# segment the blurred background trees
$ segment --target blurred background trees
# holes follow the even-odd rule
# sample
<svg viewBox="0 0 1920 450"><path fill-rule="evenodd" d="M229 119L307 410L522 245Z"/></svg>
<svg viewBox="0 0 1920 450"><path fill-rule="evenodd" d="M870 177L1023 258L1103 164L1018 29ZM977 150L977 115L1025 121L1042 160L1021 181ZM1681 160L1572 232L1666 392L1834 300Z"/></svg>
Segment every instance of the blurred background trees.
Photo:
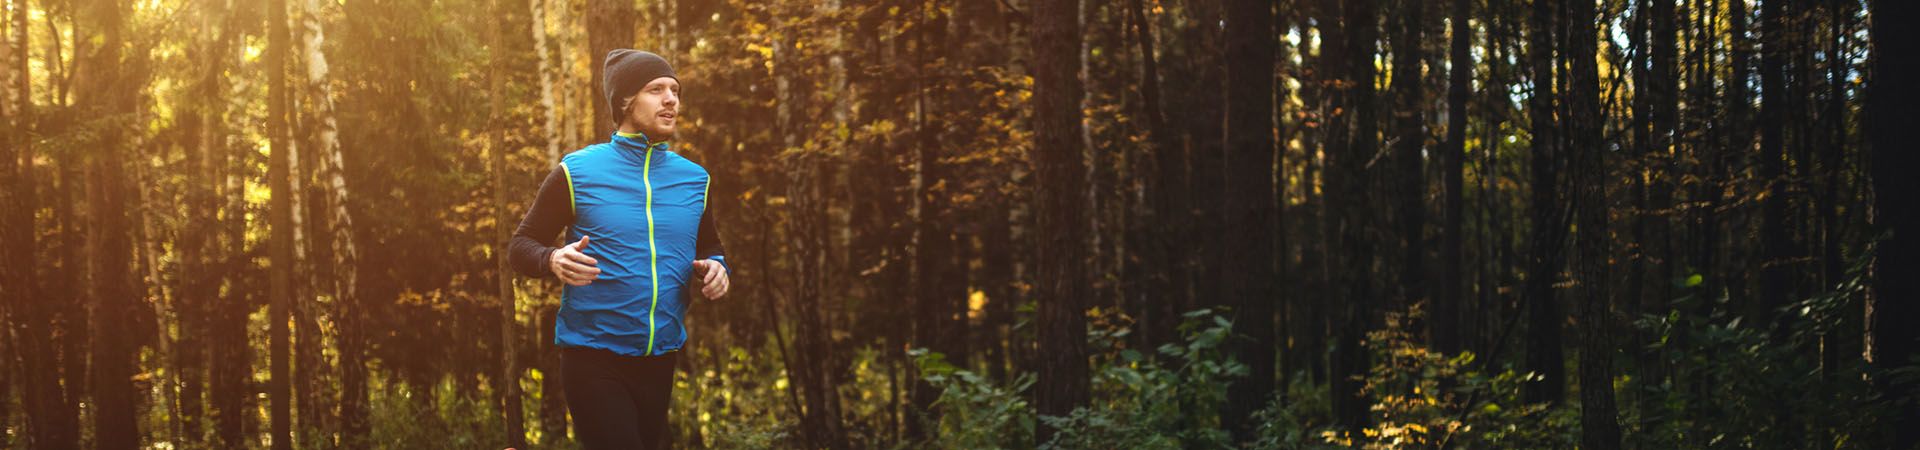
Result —
<svg viewBox="0 0 1920 450"><path fill-rule="evenodd" d="M735 290L725 301L695 303L671 421L682 448L1311 448L1911 448L1920 443L1916 251L1915 158L1901 132L1916 129L1914 4L1871 0L831 0L198 0L5 0L0 43L0 237L0 446L11 448L570 448L552 338L559 291L551 282L510 277L498 252L540 179L562 154L606 139L612 126L597 75L607 49L632 46L668 56L686 86L677 150L714 173L713 204L730 252Z"/></svg>

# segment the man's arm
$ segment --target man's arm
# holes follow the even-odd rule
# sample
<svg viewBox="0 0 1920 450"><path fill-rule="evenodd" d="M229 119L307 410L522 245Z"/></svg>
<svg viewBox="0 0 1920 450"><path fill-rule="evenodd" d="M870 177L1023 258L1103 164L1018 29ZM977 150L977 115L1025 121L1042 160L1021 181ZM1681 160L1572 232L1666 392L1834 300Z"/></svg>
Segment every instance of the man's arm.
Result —
<svg viewBox="0 0 1920 450"><path fill-rule="evenodd" d="M724 248L717 229L717 222L713 217L711 204L702 213L696 240L696 258L694 265L695 284L702 296L708 299L717 299L723 297L730 289L730 276L731 268L725 263Z"/></svg>
<svg viewBox="0 0 1920 450"><path fill-rule="evenodd" d="M701 218L696 240L696 260L712 259L718 261L728 272L732 271L725 261L725 250L714 219L712 206L708 204L705 209Z"/></svg>
<svg viewBox="0 0 1920 450"><path fill-rule="evenodd" d="M574 214L569 184L565 170L557 164L543 182L532 204L518 226L508 245L509 262L513 269L523 275L536 278L549 278L554 276L550 263L550 256L557 249L548 245L563 229L574 222Z"/></svg>

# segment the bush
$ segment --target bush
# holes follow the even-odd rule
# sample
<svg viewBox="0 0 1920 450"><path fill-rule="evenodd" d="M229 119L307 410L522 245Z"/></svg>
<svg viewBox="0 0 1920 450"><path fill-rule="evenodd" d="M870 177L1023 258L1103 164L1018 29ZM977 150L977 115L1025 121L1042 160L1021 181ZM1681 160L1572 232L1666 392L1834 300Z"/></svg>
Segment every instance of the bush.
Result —
<svg viewBox="0 0 1920 450"><path fill-rule="evenodd" d="M1629 444L1645 448L1748 448L1752 449L1849 448L1883 448L1885 427L1878 419L1889 416L1895 406L1877 397L1868 379L1880 376L1897 376L1904 368L1876 374L1855 355L1838 355L1823 366L1820 354L1837 351L1826 338L1834 335L1858 340L1861 302L1866 291L1867 258L1861 256L1831 290L1793 303L1760 320L1724 313L1730 309L1726 298L1693 294L1680 299L1665 314L1647 315L1636 322L1637 329L1650 337L1645 362L1667 371L1666 379L1628 382L1634 403L1621 405ZM1700 284L1698 276L1680 282L1683 289Z"/></svg>
<svg viewBox="0 0 1920 450"><path fill-rule="evenodd" d="M1269 400L1268 406L1254 414L1255 436L1242 447L1252 449L1323 449L1356 448L1379 449L1434 448L1444 445L1448 448L1571 448L1577 433L1577 410L1522 402L1522 384L1537 377L1502 367L1498 373L1486 374L1472 352L1450 355L1429 351L1407 328L1408 318L1417 316L1417 310L1411 315L1389 314L1383 328L1369 334L1366 344L1372 363L1361 390L1372 400L1370 425L1352 436L1333 425L1327 385L1314 383L1305 372L1292 376L1284 394Z"/></svg>
<svg viewBox="0 0 1920 450"><path fill-rule="evenodd" d="M937 437L927 448L954 449L980 449L1021 448L1031 441L1034 431L1034 412L1021 394L1035 382L1032 374L1020 375L1005 386L997 385L987 378L966 370L960 370L947 362L942 354L921 349L909 351L924 379L942 393L933 405L939 421L928 428L937 430Z"/></svg>

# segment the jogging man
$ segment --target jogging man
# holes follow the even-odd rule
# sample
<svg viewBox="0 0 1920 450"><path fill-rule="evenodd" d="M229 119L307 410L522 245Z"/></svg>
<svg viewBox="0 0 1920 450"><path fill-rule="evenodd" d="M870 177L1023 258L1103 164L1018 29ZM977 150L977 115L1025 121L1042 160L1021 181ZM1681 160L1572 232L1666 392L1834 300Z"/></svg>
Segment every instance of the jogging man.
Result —
<svg viewBox="0 0 1920 450"><path fill-rule="evenodd" d="M682 90L669 62L654 53L619 48L606 55L603 74L604 93L616 111L618 130L609 142L593 145L567 155L548 175L510 242L510 262L517 272L534 277L554 277L565 283L554 337L563 357L561 379L578 440L588 449L667 449L667 417L674 367L688 335L684 320L692 294L715 300L727 294L730 282L723 249L708 203L709 173L701 166L670 150ZM566 244L556 248L548 245L564 228Z"/></svg>

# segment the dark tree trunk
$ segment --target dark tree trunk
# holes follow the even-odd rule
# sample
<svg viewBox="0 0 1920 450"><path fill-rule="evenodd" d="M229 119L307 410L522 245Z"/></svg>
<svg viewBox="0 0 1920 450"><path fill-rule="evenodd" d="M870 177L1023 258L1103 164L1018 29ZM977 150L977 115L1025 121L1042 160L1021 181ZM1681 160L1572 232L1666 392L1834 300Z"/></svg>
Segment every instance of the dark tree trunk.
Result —
<svg viewBox="0 0 1920 450"><path fill-rule="evenodd" d="M1328 371L1329 306L1335 293L1327 279L1330 274L1328 254L1333 241L1327 239L1326 227L1330 222L1326 215L1325 192L1315 189L1302 189L1304 201L1299 213L1302 235L1308 238L1300 246L1302 274L1299 291L1306 293L1299 301L1301 311L1288 329L1292 346L1296 370L1305 370L1312 384L1326 383ZM1315 1L1302 1L1295 4L1299 33L1306 36L1313 27L1321 27L1322 46L1300 46L1301 65L1297 71L1300 81L1300 95L1303 105L1300 144L1307 156L1301 167L1300 180L1325 185L1326 161L1318 156L1330 148L1326 144L1333 141L1329 119L1332 110L1329 105L1339 91L1328 82L1336 76L1327 56L1339 54L1339 45L1327 45L1337 41L1324 32L1336 30L1338 25L1327 20L1334 13L1326 10L1334 7Z"/></svg>
<svg viewBox="0 0 1920 450"><path fill-rule="evenodd" d="M1873 48L1867 110L1868 142L1873 153L1874 223L1883 232L1891 232L1890 238L1880 242L1873 272L1873 291L1867 307L1867 356L1876 369L1875 385L1885 397L1909 405L1920 396L1920 383L1909 377L1895 377L1887 370L1913 366L1916 350L1920 350L1920 334L1913 325L1914 317L1920 317L1920 208L1913 207L1909 194L1920 191L1920 177L1912 176L1920 167L1920 155L1911 150L1910 132L1920 128L1920 111L1912 107L1920 100L1920 90L1911 83L1920 76L1920 26L1920 2L1877 0L1872 3L1871 41ZM1889 421L1887 429L1895 438L1890 448L1912 448L1920 444L1920 409L1904 407Z"/></svg>
<svg viewBox="0 0 1920 450"><path fill-rule="evenodd" d="M1676 134L1679 121L1679 75L1677 58L1676 14L1674 0L1651 0L1651 78L1648 86L1651 96L1651 156L1643 161L1647 164L1647 208L1642 209L1640 217L1643 232L1636 235L1640 239L1642 268L1639 272L1649 277L1640 285L1646 288L1645 296L1625 299L1640 305L1650 313L1663 311L1671 295L1673 271L1669 262L1678 260L1670 244L1674 214L1673 186L1677 179L1675 165L1679 144Z"/></svg>
<svg viewBox="0 0 1920 450"><path fill-rule="evenodd" d="M1445 355L1457 354L1461 349L1459 313L1464 296L1465 261L1463 256L1464 238L1464 197L1465 145L1467 122L1467 103L1471 95L1471 80L1474 63L1471 57L1471 0L1452 0L1450 13L1449 76L1447 137L1440 153L1443 163L1442 173L1444 184L1441 292L1433 301L1428 322L1433 349Z"/></svg>
<svg viewBox="0 0 1920 450"><path fill-rule="evenodd" d="M1146 138L1153 154L1153 172L1149 186L1152 205L1150 222L1157 224L1153 241L1149 246L1152 252L1142 257L1165 262L1161 271L1151 276L1153 286L1149 291L1159 299L1150 304L1154 307L1145 313L1145 339L1151 349L1179 339L1173 334L1181 316L1177 306L1192 304L1188 297L1191 273L1187 264L1189 256L1184 242L1189 235L1189 221L1182 217L1188 195L1186 156L1183 147L1173 142L1175 135L1168 127L1161 98L1159 67L1154 51L1153 25L1146 15L1142 0L1127 0L1134 23L1135 47L1140 56L1142 77L1139 83L1142 111L1147 123Z"/></svg>
<svg viewBox="0 0 1920 450"><path fill-rule="evenodd" d="M1062 417L1089 400L1089 373L1086 343L1085 299L1089 296L1087 273L1082 264L1090 254L1087 244L1086 212L1082 198L1087 175L1077 131L1082 117L1078 106L1083 87L1076 74L1081 56L1077 49L1078 31L1076 0L1036 0L1032 6L1034 78L1033 94L1035 146L1031 156L1034 167L1036 230L1039 242L1035 249L1039 305L1039 351L1038 384L1034 387L1037 413ZM1055 430L1043 425L1037 441L1049 442Z"/></svg>
<svg viewBox="0 0 1920 450"><path fill-rule="evenodd" d="M100 132L98 152L88 159L85 170L88 226L86 233L89 323L89 378L94 446L101 449L131 449L139 445L138 413L141 401L132 377L139 372L138 358L140 313L148 311L141 300L142 291L137 285L131 255L134 250L130 196L126 164L139 156L130 142L132 134L111 129ZM124 6L114 1L94 1L75 5L75 35L97 33L99 46L84 43L78 52L75 85L79 87L78 107L94 116L133 113L134 90L144 81L138 71L144 62L123 59Z"/></svg>
<svg viewBox="0 0 1920 450"><path fill-rule="evenodd" d="M1219 24L1223 19L1218 0L1184 0L1181 5L1191 19L1179 36L1186 58L1171 65L1174 70L1169 79L1181 79L1181 86L1204 87L1169 99L1168 110L1184 112L1177 115L1187 140L1192 183L1188 187L1188 206L1182 209L1193 211L1191 233L1182 238L1193 247L1192 281L1195 292L1194 308L1232 305L1232 290L1224 261L1229 243L1227 236L1230 218L1227 213L1229 193L1223 180L1228 177L1227 159L1224 138L1224 116L1227 105L1226 92L1218 87L1226 84Z"/></svg>
<svg viewBox="0 0 1920 450"><path fill-rule="evenodd" d="M502 247L510 240L513 232L510 224L517 223L507 200L506 129L512 125L501 118L507 114L506 104L507 50L504 37L509 35L507 0L495 0L494 33L491 37L489 87L489 117L495 118L490 127L488 149L492 171L495 212L495 237ZM500 350L501 372L494 386L500 396L502 420L505 425L503 441L506 448L519 448L527 446L520 383L520 371L517 364L516 300L512 273L507 251L496 251L495 278L500 311Z"/></svg>
<svg viewBox="0 0 1920 450"><path fill-rule="evenodd" d="M0 277L7 284L10 299L43 299L44 290L33 267L40 247L35 213L38 209L34 142L31 138L37 121L29 69L30 44L28 0L17 0L11 18L13 58L5 62L13 74L14 105L12 111L14 141L5 142L8 151L0 154L10 183L7 187L6 224L4 264ZM29 441L36 447L51 449L78 449L79 427L77 414L61 388L57 343L52 336L56 308L40 302L14 300L16 304L8 305L9 323L18 328L0 331L16 333L12 348L22 354L19 393L26 413Z"/></svg>
<svg viewBox="0 0 1920 450"><path fill-rule="evenodd" d="M585 13L587 44L585 57L592 74L592 88L590 92L594 106L592 142L599 142L609 138L618 125L617 106L609 104L604 92L603 77L604 59L611 50L633 46L635 39L634 25L637 19L634 2L618 0L585 0Z"/></svg>
<svg viewBox="0 0 1920 450"><path fill-rule="evenodd" d="M947 217L949 193L933 190L947 178L947 167L939 160L944 157L939 138L944 122L930 118L940 106L936 75L927 73L944 54L942 42L946 19L930 11L935 9L932 1L922 0L918 6L929 10L920 14L922 23L915 27L914 104L918 114L915 124L913 198L914 221L913 236L913 346L940 353L957 367L965 367L964 355L957 354L951 317L957 313L953 299L966 297L953 295L947 289L954 268L951 263L955 249L952 233L952 218ZM941 393L923 377L917 377L910 395L917 419L908 426L917 439L920 435L919 423L938 424L938 418L933 415L932 404Z"/></svg>
<svg viewBox="0 0 1920 450"><path fill-rule="evenodd" d="M1523 397L1527 403L1558 403L1564 399L1565 365L1561 340L1561 330L1565 317L1562 304L1556 298L1554 284L1562 266L1570 213L1562 202L1560 192L1563 151L1560 147L1560 125L1556 113L1554 41L1556 3L1536 0L1531 14L1527 58L1530 62L1532 94L1527 108L1531 117L1532 174L1531 189L1532 230L1530 234L1524 297L1528 318L1527 354L1523 366L1526 370L1540 375L1541 379L1527 384Z"/></svg>
<svg viewBox="0 0 1920 450"><path fill-rule="evenodd" d="M60 198L54 202L54 215L61 229L58 237L49 241L59 244L51 252L60 256L60 277L54 281L67 286L88 286L89 280L87 258L91 241L86 231L88 218L81 207L87 204L84 175L85 160L78 155L65 155L57 162L58 172L57 191ZM81 432L78 411L90 388L88 351L93 330L88 307L90 291L86 288L71 290L52 290L61 293L66 301L58 305L57 328L54 333L63 396L63 408L76 414L72 432L77 443ZM63 119L56 125L48 126L47 130L57 130L71 125L71 119Z"/></svg>
<svg viewBox="0 0 1920 450"><path fill-rule="evenodd" d="M1372 325L1374 289L1370 289L1374 250L1368 231L1367 161L1376 153L1378 140L1375 107L1375 56L1379 17L1376 0L1357 0L1329 7L1329 12L1340 11L1343 24L1328 30L1325 46L1340 47L1337 53L1330 53L1325 67L1345 74L1336 79L1336 100L1327 108L1334 113L1329 129L1334 138L1326 150L1328 191L1325 198L1328 240L1336 243L1328 256L1328 278L1337 308L1329 325L1337 334L1330 360L1330 394L1335 421L1345 431L1357 434L1369 423L1366 399L1359 379L1369 370L1369 359L1364 340ZM1353 111L1349 116L1338 111L1349 105Z"/></svg>
<svg viewBox="0 0 1920 450"><path fill-rule="evenodd" d="M1726 82L1727 122L1727 147L1717 161L1724 176L1731 176L1749 166L1754 139L1751 92L1750 88L1753 66L1752 59L1754 40L1749 37L1750 24L1746 1L1729 0L1728 4L1729 30L1729 65L1730 79L1738 82ZM1751 310L1749 267L1739 267L1745 252L1740 245L1730 245L1720 279L1708 281L1717 284L1709 289L1719 296L1723 290L1729 305L1739 305L1735 313L1745 315ZM1741 244L1746 242L1745 232L1733 233L1748 220L1743 213L1741 218L1730 220L1726 231L1740 239L1727 238L1728 244ZM1745 192L1748 188L1743 186L1738 192Z"/></svg>
<svg viewBox="0 0 1920 450"><path fill-rule="evenodd" d="M1398 237L1401 243L1398 265L1400 270L1399 299L1403 308L1412 306L1427 299L1427 290L1423 264L1425 252L1424 230L1426 219L1425 203L1426 181L1423 167L1425 147L1425 95L1422 68L1425 58L1422 39L1426 0L1406 0L1392 16L1397 25L1392 37L1392 92L1394 104L1392 131L1394 135L1392 154L1396 224Z"/></svg>
<svg viewBox="0 0 1920 450"><path fill-rule="evenodd" d="M1612 385L1613 337L1613 317L1610 273L1611 241L1607 236L1608 218L1607 184L1610 178L1605 163L1605 146L1596 54L1597 19L1593 0L1568 0L1563 3L1567 17L1564 28L1567 45L1562 55L1568 62L1569 154L1576 168L1574 202L1578 221L1574 244L1576 251L1575 278L1580 294L1581 345L1579 373L1582 434L1582 448L1600 450L1620 448L1621 438Z"/></svg>
<svg viewBox="0 0 1920 450"><path fill-rule="evenodd" d="M248 409L254 389L248 388L252 372L247 326L248 316L257 308L252 291L259 289L253 272L229 272L221 279L233 294L214 300L210 327L209 406L219 445L241 446L252 419L257 413ZM219 247L228 250L213 259L218 263L230 267L250 258L246 246L245 169L254 163L247 158L256 150L224 131L214 159L215 180L221 183L218 197L223 201L219 232L223 238ZM228 17L222 31L221 65L238 65L244 50L232 44L239 39L244 18L257 18L255 6L241 2ZM236 107L230 104L219 112L224 130L237 130L245 126Z"/></svg>
<svg viewBox="0 0 1920 450"><path fill-rule="evenodd" d="M1273 56L1278 38L1273 28L1271 0L1236 0L1228 3L1226 28L1227 96L1241 101L1228 102L1227 131L1229 146L1226 161L1231 170L1227 175L1228 215L1232 245L1225 246L1226 258L1222 261L1239 307L1234 312L1236 334L1244 336L1233 345L1236 358L1250 367L1249 377L1234 382L1229 389L1229 404L1223 421L1238 441L1250 440L1255 430L1248 416L1266 404L1274 391L1276 340L1274 334L1274 284L1279 274L1273 264L1274 244L1278 215L1274 198L1274 168L1275 158L1271 100L1275 86Z"/></svg>
<svg viewBox="0 0 1920 450"><path fill-rule="evenodd" d="M1759 176L1764 196L1762 200L1762 220L1759 233L1761 257L1759 297L1750 314L1768 325L1773 323L1774 311L1788 302L1791 274L1787 272L1790 246L1787 230L1787 184L1785 178L1785 127L1788 119L1785 64L1791 42L1785 30L1785 0L1764 0L1760 29L1764 40L1760 75L1762 80L1760 130ZM1775 335L1777 343L1785 336Z"/></svg>

